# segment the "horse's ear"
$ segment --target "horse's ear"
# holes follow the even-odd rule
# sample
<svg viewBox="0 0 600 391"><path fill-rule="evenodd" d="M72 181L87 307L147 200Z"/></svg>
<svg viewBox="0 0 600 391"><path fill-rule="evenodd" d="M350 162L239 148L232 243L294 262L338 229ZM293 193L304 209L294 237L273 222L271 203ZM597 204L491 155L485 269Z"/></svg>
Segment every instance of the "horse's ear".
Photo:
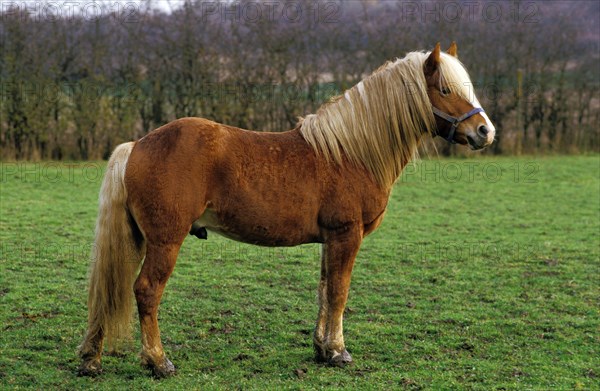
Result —
<svg viewBox="0 0 600 391"><path fill-rule="evenodd" d="M430 76L434 74L434 73L438 68L440 61L440 43L438 42L435 47L430 54L425 62L424 67L424 71L426 76Z"/></svg>
<svg viewBox="0 0 600 391"><path fill-rule="evenodd" d="M448 54L454 57L458 57L457 54L457 45L455 41L452 41L451 45L450 46L447 51Z"/></svg>

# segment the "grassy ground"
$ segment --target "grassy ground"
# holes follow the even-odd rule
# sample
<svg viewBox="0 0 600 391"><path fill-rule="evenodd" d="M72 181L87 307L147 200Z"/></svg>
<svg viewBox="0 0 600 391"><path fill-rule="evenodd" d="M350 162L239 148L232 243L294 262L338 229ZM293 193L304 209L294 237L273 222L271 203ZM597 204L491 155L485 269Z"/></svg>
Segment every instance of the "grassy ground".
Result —
<svg viewBox="0 0 600 391"><path fill-rule="evenodd" d="M316 311L315 295L319 269L318 246L270 249L242 245L210 234L207 242L188 237L163 299L159 318L166 350L180 372L175 378L159 381L150 378L138 361L139 332L121 357L104 357L104 375L93 379L74 376L78 363L74 353L84 331L86 314L86 273L92 241L102 164L2 164L0 219L0 388L71 389L90 388L199 389L422 389L539 390L600 389L599 281L600 265L600 156L474 160L432 160L408 167L395 190L383 226L365 241L356 264L345 322L347 344L356 363L344 369L326 367L312 362L311 334Z"/></svg>

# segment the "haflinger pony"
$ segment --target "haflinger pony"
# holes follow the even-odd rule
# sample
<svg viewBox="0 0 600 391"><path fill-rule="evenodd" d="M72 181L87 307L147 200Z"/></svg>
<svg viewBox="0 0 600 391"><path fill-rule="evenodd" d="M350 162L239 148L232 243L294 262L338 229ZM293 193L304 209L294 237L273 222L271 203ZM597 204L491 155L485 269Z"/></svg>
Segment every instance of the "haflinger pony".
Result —
<svg viewBox="0 0 600 391"><path fill-rule="evenodd" d="M456 57L455 43L443 54L438 43L432 52L411 52L405 58L387 63L356 85L306 117L292 130L279 133L249 131L198 118L181 118L158 128L137 141L119 145L112 154L101 189L88 302L88 329L79 351L82 362L78 373L82 375L95 375L101 371L101 358L105 337L110 345L129 334L135 295L141 328L142 362L158 377L170 376L176 370L163 351L157 320L157 311L165 285L174 268L180 247L188 232L206 239L206 229L238 241L265 246L292 246L307 243L322 243L321 272L318 288L318 313L313 340L317 360L339 366L353 361L344 343L342 321L354 262L363 238L376 229L382 222L392 187L405 165L415 156L421 139L425 136L439 136L477 151L493 142L495 130L474 95L468 73Z"/></svg>

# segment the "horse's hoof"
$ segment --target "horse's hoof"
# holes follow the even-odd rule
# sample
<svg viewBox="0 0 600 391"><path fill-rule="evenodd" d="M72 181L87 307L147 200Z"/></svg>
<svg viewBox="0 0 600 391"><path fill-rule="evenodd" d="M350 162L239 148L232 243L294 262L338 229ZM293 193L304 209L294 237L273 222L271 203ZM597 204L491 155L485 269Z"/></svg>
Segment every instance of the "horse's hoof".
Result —
<svg viewBox="0 0 600 391"><path fill-rule="evenodd" d="M88 361L86 362L82 362L77 371L77 375L79 376L94 377L101 374L102 373L102 369L101 364L99 361Z"/></svg>
<svg viewBox="0 0 600 391"><path fill-rule="evenodd" d="M151 364L146 364L151 370L154 377L160 379L169 377L175 375L176 370L173 364L169 359L165 358L163 362L159 365Z"/></svg>
<svg viewBox="0 0 600 391"><path fill-rule="evenodd" d="M347 365L352 363L352 358L350 354L347 350L343 349L345 350L341 353L334 354L328 361L329 365L339 367L343 367Z"/></svg>

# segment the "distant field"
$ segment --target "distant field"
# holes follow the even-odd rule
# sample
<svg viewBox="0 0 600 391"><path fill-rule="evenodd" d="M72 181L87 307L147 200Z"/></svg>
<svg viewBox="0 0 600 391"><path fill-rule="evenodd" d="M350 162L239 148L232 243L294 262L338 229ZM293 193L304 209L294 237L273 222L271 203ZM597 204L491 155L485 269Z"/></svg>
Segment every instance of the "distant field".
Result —
<svg viewBox="0 0 600 391"><path fill-rule="evenodd" d="M342 370L313 363L311 334L316 313L316 291L319 269L318 248L315 244L293 248L260 248L229 241L209 233L209 241L187 238L159 310L165 350L178 369L176 377L156 382L139 364L139 331L120 357L104 357L104 374L94 379L75 377L78 361L74 352L84 333L86 318L86 278L103 163L1 163L0 246L0 388L73 389L93 388L104 389L370 389L585 390L600 389L600 155L577 157L510 158L467 160L427 160L407 168L394 191L382 228L366 239L356 263L345 322L346 343L356 363Z"/></svg>

